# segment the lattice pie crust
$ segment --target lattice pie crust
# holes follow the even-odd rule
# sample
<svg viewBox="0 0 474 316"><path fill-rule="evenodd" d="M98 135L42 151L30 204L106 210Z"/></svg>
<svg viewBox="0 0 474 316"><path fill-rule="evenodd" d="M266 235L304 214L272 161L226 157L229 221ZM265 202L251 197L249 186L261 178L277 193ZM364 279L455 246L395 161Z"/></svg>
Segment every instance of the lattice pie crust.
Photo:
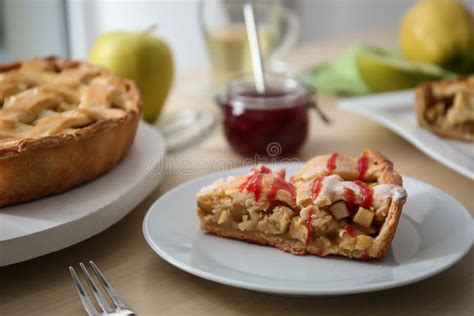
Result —
<svg viewBox="0 0 474 316"><path fill-rule="evenodd" d="M121 79L98 67L86 63L54 57L39 58L0 65L0 206L4 206L27 201L55 193L61 192L95 178L115 166L125 155L133 142L140 114L139 104L140 98L138 90L133 82Z"/></svg>

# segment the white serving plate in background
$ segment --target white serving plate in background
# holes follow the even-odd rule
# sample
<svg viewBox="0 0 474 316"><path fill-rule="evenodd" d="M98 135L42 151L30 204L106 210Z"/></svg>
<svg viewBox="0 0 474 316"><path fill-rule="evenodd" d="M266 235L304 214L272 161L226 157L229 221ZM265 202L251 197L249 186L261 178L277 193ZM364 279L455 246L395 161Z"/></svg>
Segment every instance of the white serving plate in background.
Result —
<svg viewBox="0 0 474 316"><path fill-rule="evenodd" d="M161 169L165 153L165 145L161 134L154 128L147 124L142 122L139 126L135 140L128 154L115 168L93 181L60 194L47 197L31 202L4 208L0 208L0 267L23 261L62 249L86 239L105 230L125 216L155 188L163 177L163 173Z"/></svg>
<svg viewBox="0 0 474 316"><path fill-rule="evenodd" d="M465 142L441 138L428 130L420 127L417 122L414 110L414 91L403 91L399 92L376 94L369 96L344 99L339 102L340 108L365 116L389 128L404 138L430 157L459 173L474 181L474 143Z"/></svg>

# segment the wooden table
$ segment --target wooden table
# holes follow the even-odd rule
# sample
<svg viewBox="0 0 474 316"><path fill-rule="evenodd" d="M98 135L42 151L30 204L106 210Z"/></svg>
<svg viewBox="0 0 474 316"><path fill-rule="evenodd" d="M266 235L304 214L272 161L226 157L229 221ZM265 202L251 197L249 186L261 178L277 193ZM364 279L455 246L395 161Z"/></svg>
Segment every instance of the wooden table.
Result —
<svg viewBox="0 0 474 316"><path fill-rule="evenodd" d="M73 288L67 267L92 259L97 262L116 289L140 315L305 315L412 315L474 315L474 250L470 251L463 260L445 272L422 282L386 291L333 298L289 298L262 294L218 284L190 275L168 264L154 253L147 245L142 234L142 221L149 206L164 193L177 185L197 176L221 169L231 164L239 167L244 160L231 152L218 129L210 139L192 149L168 157L168 175L162 184L132 212L120 222L104 232L79 244L55 253L22 263L0 268L0 315L84 315L82 307ZM337 121L330 127L322 125L316 116L312 117L310 139L297 158L306 159L318 154L338 151L355 156L364 148L376 148L391 157L400 172L432 184L452 195L474 214L474 189L473 182L443 166L425 155L403 139L390 131L366 119L335 109L336 98L321 97L320 102L327 113ZM288 60L299 67L334 57L353 40L369 41L383 45L395 44L395 33L385 32L374 34L367 34L301 47ZM210 101L199 101L183 92L198 79L202 81L200 73L195 73L177 83L175 90L168 103L167 113L190 107L198 107L208 110L214 108Z"/></svg>

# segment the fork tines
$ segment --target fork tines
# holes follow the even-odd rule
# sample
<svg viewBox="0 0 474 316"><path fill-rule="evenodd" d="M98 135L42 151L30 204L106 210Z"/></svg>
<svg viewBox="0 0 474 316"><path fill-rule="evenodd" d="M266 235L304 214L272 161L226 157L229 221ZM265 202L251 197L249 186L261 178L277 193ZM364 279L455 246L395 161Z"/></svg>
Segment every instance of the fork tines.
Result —
<svg viewBox="0 0 474 316"><path fill-rule="evenodd" d="M79 264L85 279L101 311L97 309L90 299L73 267L71 265L69 268L73 281L74 286L76 289L82 304L88 315L135 315L133 311L125 304L112 287L98 267L93 261L89 261L96 278L97 278L110 299L110 301L113 305L112 307L109 302L103 294L101 290L99 290L96 284L86 267L82 262Z"/></svg>

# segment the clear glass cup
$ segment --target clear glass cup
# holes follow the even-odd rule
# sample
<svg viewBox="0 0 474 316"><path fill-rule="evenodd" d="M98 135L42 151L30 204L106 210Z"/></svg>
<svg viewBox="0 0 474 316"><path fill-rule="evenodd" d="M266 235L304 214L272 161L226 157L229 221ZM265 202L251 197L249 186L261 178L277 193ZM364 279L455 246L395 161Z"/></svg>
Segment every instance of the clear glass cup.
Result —
<svg viewBox="0 0 474 316"><path fill-rule="evenodd" d="M251 72L251 61L243 14L243 4L248 1L230 0L200 0L199 5L199 20L208 51L212 74L212 79L214 91L222 90L230 79L240 74ZM299 36L300 24L298 16L292 11L277 2L254 2L254 9L263 60L268 70L275 70L285 56L295 45Z"/></svg>

